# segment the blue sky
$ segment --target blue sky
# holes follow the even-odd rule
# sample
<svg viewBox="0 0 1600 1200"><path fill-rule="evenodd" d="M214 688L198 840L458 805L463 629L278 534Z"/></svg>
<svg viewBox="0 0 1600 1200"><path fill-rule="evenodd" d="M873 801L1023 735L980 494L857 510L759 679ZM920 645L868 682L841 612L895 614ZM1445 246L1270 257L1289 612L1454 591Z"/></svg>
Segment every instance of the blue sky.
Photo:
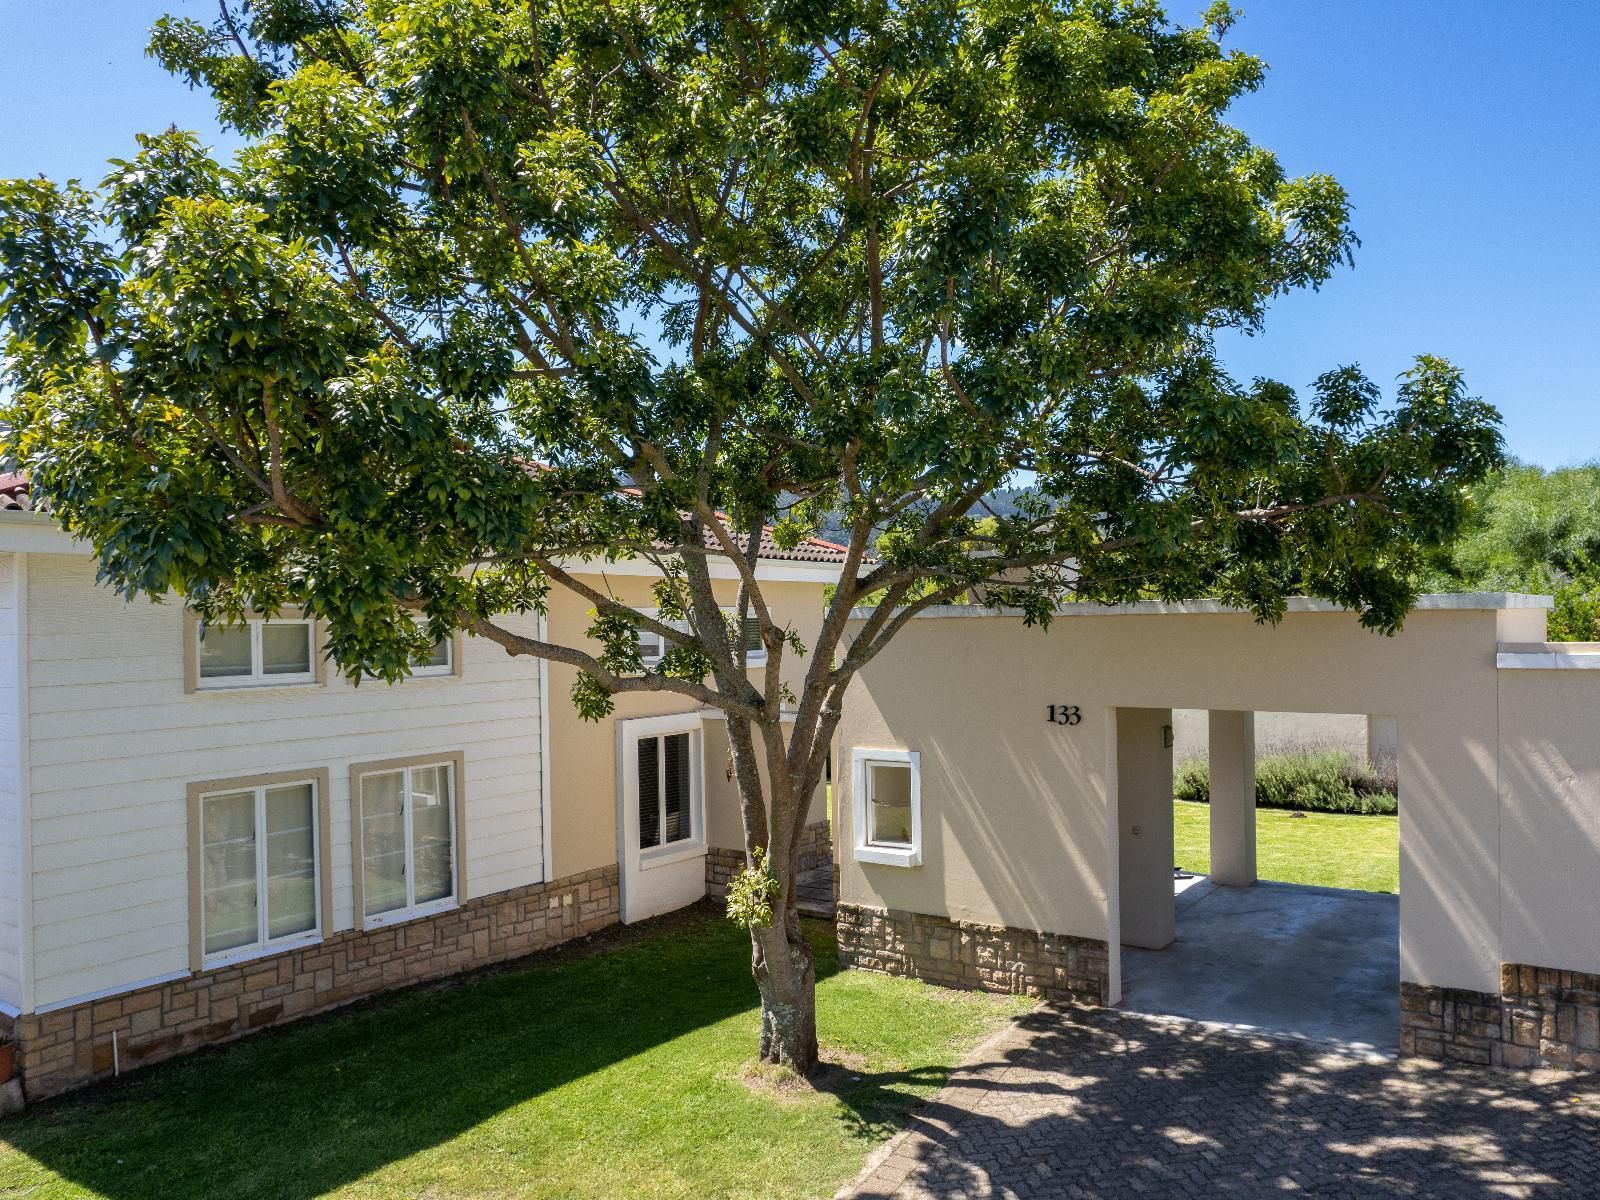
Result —
<svg viewBox="0 0 1600 1200"><path fill-rule="evenodd" d="M1593 48L1600 43L1600 5L1590 0L1242 0L1244 15L1229 41L1264 58L1272 67L1265 89L1236 106L1235 122L1279 155L1292 173L1330 171L1351 192L1361 246L1355 264L1317 293L1298 293L1275 304L1263 335L1226 339L1224 356L1240 378L1266 374L1302 388L1328 367L1355 361L1387 387L1417 352L1442 354L1464 367L1471 388L1503 410L1508 448L1522 459L1553 466L1600 458L1600 73L1593 70ZM99 179L106 157L128 153L135 133L176 123L219 139L205 99L164 74L142 54L146 28L164 11L211 19L211 0L0 0L0 176L34 174ZM1184 1L1172 6L1183 17L1201 6Z"/></svg>

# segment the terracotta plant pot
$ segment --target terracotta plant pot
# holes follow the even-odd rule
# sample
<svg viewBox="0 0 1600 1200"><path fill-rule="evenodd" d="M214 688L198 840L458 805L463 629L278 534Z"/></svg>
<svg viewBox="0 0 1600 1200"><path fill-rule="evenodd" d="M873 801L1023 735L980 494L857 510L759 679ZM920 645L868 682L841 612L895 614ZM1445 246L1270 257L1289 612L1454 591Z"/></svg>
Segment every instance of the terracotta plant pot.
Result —
<svg viewBox="0 0 1600 1200"><path fill-rule="evenodd" d="M0 1084L9 1082L14 1075L16 1059L16 1046L14 1042L0 1043Z"/></svg>

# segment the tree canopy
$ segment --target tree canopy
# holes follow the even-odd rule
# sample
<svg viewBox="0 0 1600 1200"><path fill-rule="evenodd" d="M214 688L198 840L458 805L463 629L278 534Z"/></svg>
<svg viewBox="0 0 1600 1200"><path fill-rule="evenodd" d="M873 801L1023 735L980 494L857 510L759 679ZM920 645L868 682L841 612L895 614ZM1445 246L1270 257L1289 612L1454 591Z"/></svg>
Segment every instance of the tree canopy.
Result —
<svg viewBox="0 0 1600 1200"><path fill-rule="evenodd" d="M1216 330L1259 327L1274 296L1324 282L1355 248L1346 193L1327 175L1296 178L1225 119L1230 102L1263 84L1263 62L1224 44L1234 14L1219 3L1194 27L1172 23L1152 0L546 0L226 0L214 25L168 17L154 31L150 52L181 79L209 91L246 148L224 163L181 130L149 136L95 188L30 179L0 183L0 304L10 402L0 449L27 469L63 524L94 543L105 579L127 592L181 596L208 618L299 602L326 622L330 654L347 672L397 678L423 646L461 625L508 648L579 666L578 707L600 717L620 691L671 690L728 711L751 851L767 847L780 878L849 682L916 612L973 588L1044 623L1061 600L1214 595L1274 618L1292 590L1328 597L1393 630L1413 599L1420 556L1460 527L1465 489L1499 464L1498 417L1442 358L1420 356L1389 404L1356 368L1330 369L1303 398L1278 381L1230 379L1212 345ZM763 526L790 545L830 520L850 547L821 629L808 643L772 618L753 565ZM541 608L552 585L575 590L595 607L590 643L562 647L510 632L495 616ZM653 614L621 604L570 569L576 560L639 555L660 567ZM733 567L770 657L755 673L710 594L709 563ZM1024 500L987 523L983 497L1025 478ZM646 628L673 647L646 671L634 637ZM782 660L804 653L804 688L786 696ZM845 638L850 607L871 595L880 607ZM755 775L759 734L770 780Z"/></svg>
<svg viewBox="0 0 1600 1200"><path fill-rule="evenodd" d="M1459 537L1435 550L1423 575L1422 586L1434 590L1505 590L1553 594L1556 604L1548 624L1553 640L1595 640L1600 637L1600 466L1593 464L1549 470L1525 463L1514 463L1470 489L1471 507Z"/></svg>

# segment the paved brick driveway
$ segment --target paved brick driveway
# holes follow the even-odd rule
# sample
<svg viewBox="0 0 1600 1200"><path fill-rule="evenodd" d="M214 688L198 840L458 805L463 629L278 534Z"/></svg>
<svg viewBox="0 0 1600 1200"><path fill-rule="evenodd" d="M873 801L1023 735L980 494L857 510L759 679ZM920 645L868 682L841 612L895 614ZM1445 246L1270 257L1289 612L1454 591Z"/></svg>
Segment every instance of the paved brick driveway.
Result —
<svg viewBox="0 0 1600 1200"><path fill-rule="evenodd" d="M1221 1032L1184 1021L1106 1012L1076 1014L1042 1009L984 1048L843 1196L869 1198L1170 1198L1304 1194L1317 1197L1600 1197L1600 1078L1545 1075L1536 1078L1328 1054L1314 1045Z"/></svg>

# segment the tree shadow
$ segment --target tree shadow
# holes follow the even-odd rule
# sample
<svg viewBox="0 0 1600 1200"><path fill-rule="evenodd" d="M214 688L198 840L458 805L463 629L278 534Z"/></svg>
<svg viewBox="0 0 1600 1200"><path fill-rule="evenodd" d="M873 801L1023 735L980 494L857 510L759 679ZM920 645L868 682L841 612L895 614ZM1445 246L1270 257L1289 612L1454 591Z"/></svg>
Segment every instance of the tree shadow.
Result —
<svg viewBox="0 0 1600 1200"><path fill-rule="evenodd" d="M214 1200L218 1197L319 1195L455 1137L512 1107L753 1007L757 996L748 972L748 942L707 904L638 925L611 930L512 964L393 994L133 1073L119 1080L36 1105L0 1128L5 1143L75 1184L113 1200ZM819 978L835 971L830 952L818 955ZM562 1119L603 1122L606 1114L573 1113ZM832 949L824 930L816 939Z"/></svg>
<svg viewBox="0 0 1600 1200"><path fill-rule="evenodd" d="M1022 1019L1031 1039L959 1069L956 1082L979 1082L987 1090L954 1107L941 1098L920 1110L895 1158L916 1162L908 1177L892 1162L869 1178L856 1200L884 1200L888 1197L1183 1197L1216 1194L1262 1196L1302 1190L1313 1195L1451 1198L1600 1195L1600 1078L1537 1078L1421 1063L1342 1057L1304 1043L1207 1031L1191 1023L1109 1013L1043 1010Z"/></svg>

